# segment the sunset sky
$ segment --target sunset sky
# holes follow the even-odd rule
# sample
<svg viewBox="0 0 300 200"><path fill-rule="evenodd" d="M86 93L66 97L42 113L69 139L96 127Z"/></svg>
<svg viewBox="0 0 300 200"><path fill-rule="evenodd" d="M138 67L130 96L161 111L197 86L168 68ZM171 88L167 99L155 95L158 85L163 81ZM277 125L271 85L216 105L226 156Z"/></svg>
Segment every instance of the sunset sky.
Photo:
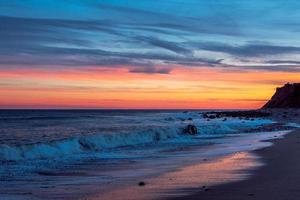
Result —
<svg viewBox="0 0 300 200"><path fill-rule="evenodd" d="M300 1L294 0L158 0L0 0L0 108L123 108L171 109L234 108L260 108L272 95L275 88L287 82L300 82Z"/></svg>

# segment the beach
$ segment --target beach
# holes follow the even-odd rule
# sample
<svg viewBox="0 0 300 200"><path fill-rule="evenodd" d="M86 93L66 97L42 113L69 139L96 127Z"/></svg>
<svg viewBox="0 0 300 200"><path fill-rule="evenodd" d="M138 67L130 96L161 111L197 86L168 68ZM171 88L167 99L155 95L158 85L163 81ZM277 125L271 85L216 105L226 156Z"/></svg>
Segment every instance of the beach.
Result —
<svg viewBox="0 0 300 200"><path fill-rule="evenodd" d="M252 174L247 172L261 165L261 160L251 151L269 146L272 142L262 142L271 139L283 137L292 127L280 125L271 118L252 115L263 115L254 111L241 111L237 113L244 117L233 117L230 111L226 117L223 113L205 115L205 111L114 111L91 110L41 111L34 110L20 111L2 111L1 119L2 141L0 155L1 164L0 171L0 198L5 199L81 199L148 200L182 196L193 194L199 186L212 186L245 179ZM184 128L192 124L198 129L198 133L193 135L186 132ZM144 182L143 186L139 186L139 182ZM193 191L185 191L191 187Z"/></svg>
<svg viewBox="0 0 300 200"><path fill-rule="evenodd" d="M2 129L4 142L1 146L0 156L2 164L0 168L0 195L1 199L49 199L128 200L177 199L234 199L253 198L269 190L278 192L285 191L285 187L295 186L291 190L297 192L294 177L298 168L297 156L299 153L296 132L290 132L298 126L298 112L294 111L279 110L261 111L180 111L104 111L100 110L88 111L33 111L10 111L2 112ZM189 133L184 127L193 126L197 129L197 134ZM292 192L285 192L289 195L297 196ZM54 130L62 134L52 134ZM12 140L16 136L22 138Z"/></svg>
<svg viewBox="0 0 300 200"><path fill-rule="evenodd" d="M237 200L250 199L263 200L267 199L278 200L298 200L300 196L300 191L299 187L300 183L300 175L299 171L300 167L300 162L299 158L300 152L300 129L297 129L288 134L282 139L278 139L272 140L273 145L265 148L253 151L254 154L258 155L264 164L256 169L252 171L253 175L249 178L245 180L231 183L223 184L207 188L201 188L192 195L182 197L172 198L172 200L189 200L200 199L207 200L205 199L214 200ZM298 119L294 119L293 121L298 121Z"/></svg>

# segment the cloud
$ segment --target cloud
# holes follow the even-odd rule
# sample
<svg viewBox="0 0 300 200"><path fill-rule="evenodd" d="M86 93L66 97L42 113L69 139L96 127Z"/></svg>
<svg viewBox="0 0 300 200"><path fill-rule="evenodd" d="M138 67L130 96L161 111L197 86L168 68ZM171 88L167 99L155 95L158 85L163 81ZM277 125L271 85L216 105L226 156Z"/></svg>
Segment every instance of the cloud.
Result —
<svg viewBox="0 0 300 200"><path fill-rule="evenodd" d="M129 70L129 72L133 73L137 73L154 74L168 74L170 73L172 69L171 68L163 67L135 67L137 68L133 68Z"/></svg>
<svg viewBox="0 0 300 200"><path fill-rule="evenodd" d="M300 64L299 66L291 65L235 65L237 66L231 65L224 65L222 66L226 69L235 69L247 71L264 71L281 72L293 72L297 73L300 72Z"/></svg>
<svg viewBox="0 0 300 200"><path fill-rule="evenodd" d="M300 65L300 61L290 60L269 60L264 63L274 64L278 64L293 65Z"/></svg>
<svg viewBox="0 0 300 200"><path fill-rule="evenodd" d="M241 3L234 1L227 2L209 1L178 0L170 2L140 0L139 3L118 1L63 1L53 0L53 5L46 2L33 1L29 0L27 4L12 0L7 2L1 2L0 6L3 10L0 20L0 68L16 65L26 67L34 66L43 68L60 67L82 67L86 66L103 67L121 67L126 68L133 73L167 73L171 71L165 70L160 71L156 66L160 66L168 69L178 65L185 67L218 67L226 69L284 71L298 72L297 66L300 62L292 56L300 53L300 44L295 42L298 36L291 37L291 42L287 36L291 32L272 25L280 23L285 24L297 23L293 19L280 17L281 21L272 23L268 20L268 16L273 20L277 11L271 12L262 11L256 2L247 2ZM258 2L269 8L281 7L280 3ZM274 56L284 55L288 55L290 61L282 60L274 60ZM255 15L262 12L266 14L259 19L252 19ZM297 16L296 8L290 7L292 13ZM256 42L244 42L247 41L261 41L260 43ZM70 11L65 13L66 8ZM279 41L274 43L269 41ZM267 26L263 25L268 22Z"/></svg>
<svg viewBox="0 0 300 200"><path fill-rule="evenodd" d="M256 44L236 45L232 45L223 43L211 42L201 42L203 43L199 43L191 44L194 46L202 50L206 50L210 51L219 52L230 54L236 56L249 57L253 57L271 55L275 55L293 53L299 53L300 51L300 47L296 46L283 46L267 44Z"/></svg>
<svg viewBox="0 0 300 200"><path fill-rule="evenodd" d="M175 42L172 42L152 37L136 37L136 39L147 43L157 47L159 47L173 52L183 54L189 54L192 52L186 48L185 48L179 44Z"/></svg>

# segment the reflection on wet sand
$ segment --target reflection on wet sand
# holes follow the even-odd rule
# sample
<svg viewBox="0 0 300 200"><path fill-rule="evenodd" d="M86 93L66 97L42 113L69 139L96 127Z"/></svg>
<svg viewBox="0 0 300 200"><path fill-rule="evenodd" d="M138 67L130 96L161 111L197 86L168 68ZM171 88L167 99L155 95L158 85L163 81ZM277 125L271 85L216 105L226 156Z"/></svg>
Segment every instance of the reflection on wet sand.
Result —
<svg viewBox="0 0 300 200"><path fill-rule="evenodd" d="M131 182L121 188L116 189L92 198L90 199L99 200L139 200L143 199L144 200L156 198L161 198L166 196L179 195L183 195L189 193L194 189L208 191L210 186L232 181L236 181L247 178L250 174L249 170L253 169L258 166L262 165L259 161L258 157L251 153L247 152L241 152L213 160L203 160L203 162L184 167L172 172L166 173L158 177L152 178L145 180L139 180L135 183ZM143 181L145 184L138 185L139 181Z"/></svg>

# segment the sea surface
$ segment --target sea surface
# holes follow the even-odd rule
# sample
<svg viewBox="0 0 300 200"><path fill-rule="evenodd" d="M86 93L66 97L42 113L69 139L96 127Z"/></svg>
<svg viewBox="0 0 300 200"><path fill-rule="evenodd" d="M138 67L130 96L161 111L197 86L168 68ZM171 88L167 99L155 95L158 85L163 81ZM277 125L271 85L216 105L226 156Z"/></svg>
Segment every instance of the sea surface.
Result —
<svg viewBox="0 0 300 200"><path fill-rule="evenodd" d="M241 170L259 165L258 159L248 151L270 145L272 144L263 140L284 136L286 131L266 133L244 133L246 130L275 122L268 119L256 119L248 120L241 118L233 118L205 119L202 115L204 111L200 110L185 111L181 110L0 110L0 199L132 199L153 199L177 195L180 188L187 187L191 188L203 185L218 184L225 181L240 180L248 175ZM198 129L198 135L184 134L184 128L190 124L195 125ZM144 182L145 186L138 186L138 182Z"/></svg>

